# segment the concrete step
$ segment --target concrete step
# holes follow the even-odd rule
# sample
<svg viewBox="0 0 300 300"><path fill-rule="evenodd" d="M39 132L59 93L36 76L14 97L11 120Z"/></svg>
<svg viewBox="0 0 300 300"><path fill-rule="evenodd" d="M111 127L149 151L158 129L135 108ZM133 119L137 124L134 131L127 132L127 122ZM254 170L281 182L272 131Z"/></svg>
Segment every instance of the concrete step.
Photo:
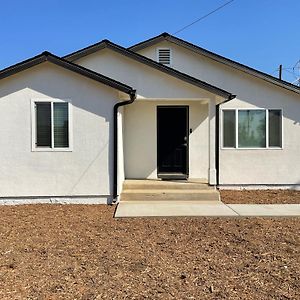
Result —
<svg viewBox="0 0 300 300"><path fill-rule="evenodd" d="M220 199L218 191L214 190L183 190L185 191L179 190L161 190L155 189L157 190L124 190L121 196L121 201L219 201Z"/></svg>
<svg viewBox="0 0 300 300"><path fill-rule="evenodd" d="M197 182L181 181L156 181L148 180L150 181L144 180L126 180L123 185L123 189L126 190L131 189L129 190L138 189L158 189L162 190L165 189L172 190L170 189L179 190L214 190L214 187L210 186L206 183Z"/></svg>

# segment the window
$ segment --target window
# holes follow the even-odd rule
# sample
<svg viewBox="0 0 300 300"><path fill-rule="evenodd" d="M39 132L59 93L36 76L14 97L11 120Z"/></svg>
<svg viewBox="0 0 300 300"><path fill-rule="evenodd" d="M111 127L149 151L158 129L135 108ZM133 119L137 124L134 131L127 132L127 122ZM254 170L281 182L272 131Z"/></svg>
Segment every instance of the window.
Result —
<svg viewBox="0 0 300 300"><path fill-rule="evenodd" d="M266 111L262 110L238 110L238 148L262 148L266 147Z"/></svg>
<svg viewBox="0 0 300 300"><path fill-rule="evenodd" d="M33 129L33 150L59 150L70 149L70 103L59 100L45 101L43 100L33 101L33 123L32 127Z"/></svg>
<svg viewBox="0 0 300 300"><path fill-rule="evenodd" d="M269 120L268 118L269 126L269 147L282 147L282 114L281 110L269 110Z"/></svg>
<svg viewBox="0 0 300 300"><path fill-rule="evenodd" d="M235 111L233 110L224 110L223 113L223 118L224 122L223 123L223 127L224 147L235 147L236 143L235 136L235 131L236 123L235 125L236 120L235 115Z"/></svg>
<svg viewBox="0 0 300 300"><path fill-rule="evenodd" d="M169 48L158 48L157 51L157 61L162 64L170 66L171 64L171 49Z"/></svg>
<svg viewBox="0 0 300 300"><path fill-rule="evenodd" d="M248 149L255 148L282 148L282 111L279 109L227 109L223 111L223 148L244 148Z"/></svg>

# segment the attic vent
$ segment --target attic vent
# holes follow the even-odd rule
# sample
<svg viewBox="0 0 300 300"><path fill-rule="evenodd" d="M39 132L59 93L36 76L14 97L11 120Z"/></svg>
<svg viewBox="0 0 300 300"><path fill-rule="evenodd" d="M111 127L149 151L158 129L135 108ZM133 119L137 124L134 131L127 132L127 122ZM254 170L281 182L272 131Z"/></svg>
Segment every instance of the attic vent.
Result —
<svg viewBox="0 0 300 300"><path fill-rule="evenodd" d="M167 48L160 48L158 49L157 50L158 62L165 65L171 65L171 49Z"/></svg>

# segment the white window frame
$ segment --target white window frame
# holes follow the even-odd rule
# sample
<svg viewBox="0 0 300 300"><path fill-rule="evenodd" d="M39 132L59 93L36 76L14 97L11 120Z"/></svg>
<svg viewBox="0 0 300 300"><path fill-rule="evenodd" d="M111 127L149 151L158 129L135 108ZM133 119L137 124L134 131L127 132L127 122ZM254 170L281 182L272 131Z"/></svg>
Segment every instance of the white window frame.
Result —
<svg viewBox="0 0 300 300"><path fill-rule="evenodd" d="M284 148L284 142L283 113L283 109L279 108L255 108L251 107L253 108L220 108L220 124L219 128L220 136L221 149L224 150L230 150L234 149L239 150L283 150ZM245 111L247 110L258 110L265 111L266 113L266 147L239 147L238 144L238 112L241 111ZM281 111L281 147L277 147L269 146L269 110L276 110ZM224 127L223 111L225 111L228 110L235 111L235 147L224 147L224 142L223 125Z"/></svg>
<svg viewBox="0 0 300 300"><path fill-rule="evenodd" d="M31 150L33 152L69 152L73 151L73 121L72 104L70 99L45 98L32 98L31 101L31 141L32 139ZM36 111L35 103L39 102L46 102L51 104L51 147L36 147ZM54 145L54 137L53 114L53 103L68 103L68 119L69 141L69 147L65 147L55 148Z"/></svg>
<svg viewBox="0 0 300 300"><path fill-rule="evenodd" d="M170 64L161 64L164 65L171 67L173 64L173 52L171 48L165 47L158 47L160 48L156 48L156 60L159 64L159 50L169 50L170 52Z"/></svg>

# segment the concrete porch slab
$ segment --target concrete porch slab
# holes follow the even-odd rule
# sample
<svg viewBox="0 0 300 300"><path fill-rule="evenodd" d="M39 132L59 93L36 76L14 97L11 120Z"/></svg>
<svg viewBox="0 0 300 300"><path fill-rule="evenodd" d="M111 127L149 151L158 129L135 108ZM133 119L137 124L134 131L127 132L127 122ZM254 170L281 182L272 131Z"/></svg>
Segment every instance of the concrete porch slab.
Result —
<svg viewBox="0 0 300 300"><path fill-rule="evenodd" d="M238 214L220 201L211 202L213 201L204 202L190 201L146 201L131 201L122 202L122 201L118 204L115 215L116 218L127 217L160 217L183 216L238 216Z"/></svg>
<svg viewBox="0 0 300 300"><path fill-rule="evenodd" d="M281 217L288 216L300 216L300 204L227 204L228 207L235 211L238 215L243 216L257 216L262 217L267 216L272 217L272 216L276 217L281 216Z"/></svg>

